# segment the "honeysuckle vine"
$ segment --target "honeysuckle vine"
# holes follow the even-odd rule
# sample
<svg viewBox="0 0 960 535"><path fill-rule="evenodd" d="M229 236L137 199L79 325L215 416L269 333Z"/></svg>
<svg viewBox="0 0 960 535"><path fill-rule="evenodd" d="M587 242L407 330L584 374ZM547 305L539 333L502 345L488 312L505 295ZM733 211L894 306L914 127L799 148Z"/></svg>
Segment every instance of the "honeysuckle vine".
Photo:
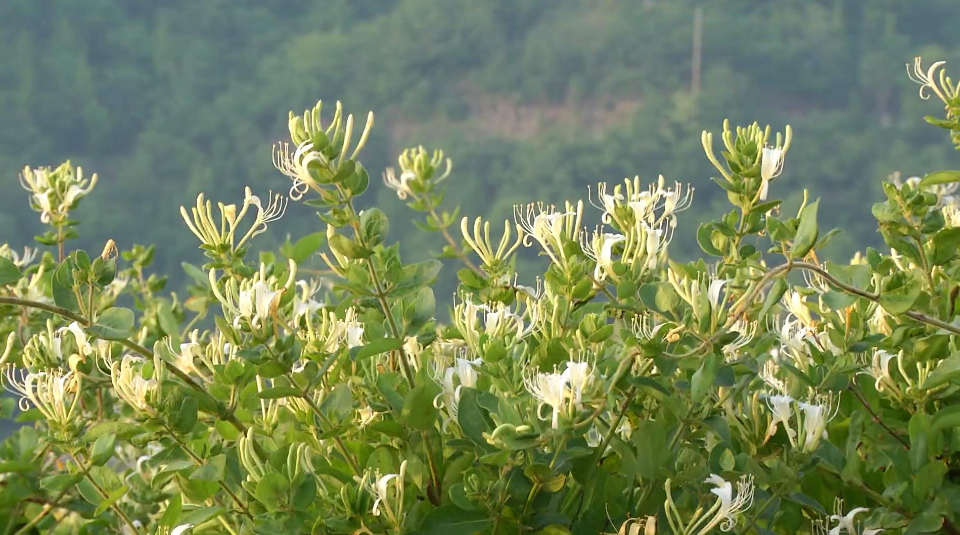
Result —
<svg viewBox="0 0 960 535"><path fill-rule="evenodd" d="M420 147L405 150L382 175L383 185L422 217L415 224L437 237L441 258L408 263L383 211L360 199L371 183L359 158L375 123L370 112L361 131L339 102L328 120L321 104L288 116L289 138L274 145L272 159L284 182L250 185L235 202L209 200L231 192L205 192L179 210L186 228L198 241L204 264L186 264L187 292L165 293L165 278L150 272L155 246L108 243L97 257L69 246L79 228L69 213L104 183L72 166L25 168L19 180L47 231L33 250L0 245L0 380L13 396L0 402L0 414L25 423L0 445L0 482L15 501L0 499L0 528L7 533L412 533L703 535L717 532L847 534L958 532L960 448L959 198L960 170L883 181L884 200L871 208L888 253L870 247L843 263L823 250L834 234L819 231L819 201L806 191L799 206L784 206L779 197L802 137L755 124L702 133L703 148L733 209L695 231L704 258L684 263L670 257L670 243L710 177L598 178L585 197L553 205L531 198L501 224L476 214L462 216L445 193L458 179L447 153ZM945 118L926 118L960 140L958 88L938 61L925 69L920 59L907 67L923 98L936 97L944 104ZM291 201L317 209L317 227L273 251L252 252L266 228L280 225ZM458 284L452 299L438 302L434 288L441 269L456 269ZM518 254L541 271L517 273Z"/></svg>

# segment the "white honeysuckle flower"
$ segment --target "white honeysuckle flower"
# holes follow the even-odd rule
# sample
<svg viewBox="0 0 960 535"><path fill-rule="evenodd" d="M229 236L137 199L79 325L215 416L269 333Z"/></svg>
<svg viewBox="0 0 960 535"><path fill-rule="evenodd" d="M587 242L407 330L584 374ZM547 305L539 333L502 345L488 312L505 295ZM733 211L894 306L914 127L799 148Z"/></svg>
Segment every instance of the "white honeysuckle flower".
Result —
<svg viewBox="0 0 960 535"><path fill-rule="evenodd" d="M616 432L624 441L629 441L631 437L634 430L632 424L628 418L623 418L619 426L617 427Z"/></svg>
<svg viewBox="0 0 960 535"><path fill-rule="evenodd" d="M407 461L405 460L401 463L399 473L382 475L376 474L376 480L373 485L367 488L375 498L372 508L372 514L379 517L383 513L393 525L399 525L402 519L404 496L404 481Z"/></svg>
<svg viewBox="0 0 960 535"><path fill-rule="evenodd" d="M921 57L915 57L911 71L911 66L908 62L906 65L908 76L910 80L920 85L919 93L920 99L927 100L930 96L927 92L927 90L931 91L945 103L948 103L957 97L957 88L952 86L946 76L945 71L941 70L946 61L938 61L934 63L925 71L923 70Z"/></svg>
<svg viewBox="0 0 960 535"><path fill-rule="evenodd" d="M895 355L889 351L878 349L874 349L870 366L864 373L871 375L875 380L875 387L877 391L882 392L888 388L897 389L896 384L890 374L889 367L891 359L902 357L899 355Z"/></svg>
<svg viewBox="0 0 960 535"><path fill-rule="evenodd" d="M566 367L562 374L568 384L571 401L577 407L581 406L584 391L589 389L593 382L593 365L585 360L571 360L566 363Z"/></svg>
<svg viewBox="0 0 960 535"><path fill-rule="evenodd" d="M391 167L386 169L383 174L383 180L385 185L396 192L399 199L404 200L409 196L416 194L409 186L410 181L416 180L417 176L415 172L410 170L402 171L398 178L395 169Z"/></svg>
<svg viewBox="0 0 960 535"><path fill-rule="evenodd" d="M74 168L69 161L54 169L48 167L32 168L28 166L24 167L19 178L22 187L30 193L30 200L33 209L41 213L41 221L46 224L61 224L67 219L69 212L81 198L90 193L96 185L98 178L96 174L92 175L89 180L84 178L82 168L78 167Z"/></svg>
<svg viewBox="0 0 960 535"><path fill-rule="evenodd" d="M732 484L716 474L712 474L704 481L715 486L709 491L718 497L717 501L707 514L713 514L711 520L698 532L704 534L709 533L713 528L719 526L722 531L730 531L737 525L738 515L751 507L754 495L753 475L742 475L737 483L737 491L734 496Z"/></svg>
<svg viewBox="0 0 960 535"><path fill-rule="evenodd" d="M778 425L782 423L787 433L791 444L796 445L795 439L796 433L791 427L790 422L794 411L793 406L794 400L791 396L783 394L766 396L767 406L771 412L772 416L767 433L767 438L772 437L777 431Z"/></svg>
<svg viewBox="0 0 960 535"><path fill-rule="evenodd" d="M87 356L93 353L93 348L89 341L89 337L80 325L75 321L68 326L60 330L70 332L73 336L77 345L79 354L83 356Z"/></svg>
<svg viewBox="0 0 960 535"><path fill-rule="evenodd" d="M306 330L299 333L299 337L304 343L304 349L320 354L328 354L337 351L345 339L347 334L342 322L333 310L320 310L318 314L307 315Z"/></svg>
<svg viewBox="0 0 960 535"><path fill-rule="evenodd" d="M189 532L194 528L193 524L188 523L186 524L182 524L177 526L171 530L170 535L185 535Z"/></svg>
<svg viewBox="0 0 960 535"><path fill-rule="evenodd" d="M602 441L602 438L599 431L595 425L590 427L589 431L583 436L588 446L594 448L599 447Z"/></svg>
<svg viewBox="0 0 960 535"><path fill-rule="evenodd" d="M163 369L162 361L156 358L152 378L146 379L142 376L141 370L145 362L143 358L127 354L122 357L121 362L112 362L111 367L111 380L117 395L136 410L153 415L152 404L159 400Z"/></svg>
<svg viewBox="0 0 960 535"><path fill-rule="evenodd" d="M363 335L365 329L363 323L359 321L355 307L350 307L346 312L344 320L340 322L341 328L345 334L345 338L348 349L363 345Z"/></svg>
<svg viewBox="0 0 960 535"><path fill-rule="evenodd" d="M589 235L583 232L583 237L581 245L584 252L587 256L596 262L593 278L600 282L605 280L607 276L613 272L613 251L615 246L626 241L626 237L620 234L612 233L605 233L598 230Z"/></svg>
<svg viewBox="0 0 960 535"><path fill-rule="evenodd" d="M770 181L782 173L785 151L782 147L766 147L762 149L761 158L761 184L758 193L758 200L762 201L766 201L768 197Z"/></svg>
<svg viewBox="0 0 960 535"><path fill-rule="evenodd" d="M561 260L565 258L564 245L566 241L579 241L579 234L582 220L583 204L581 200L575 204L567 202L563 210L558 210L557 206L540 203L534 203L514 206L514 213L515 221L525 234L522 241L525 247L530 247L535 239L554 263L562 264Z"/></svg>
<svg viewBox="0 0 960 535"><path fill-rule="evenodd" d="M8 244L0 244L0 256L9 260L22 270L25 267L32 263L36 257L38 252L37 248L24 247L24 251L22 255L13 250Z"/></svg>
<svg viewBox="0 0 960 535"><path fill-rule="evenodd" d="M372 423L380 413L375 411L369 406L365 406L356 410L359 417L359 427L364 427Z"/></svg>
<svg viewBox="0 0 960 535"><path fill-rule="evenodd" d="M559 416L565 405L569 394L569 387L567 377L560 373L548 373L538 372L524 378L524 385L528 392L539 402L537 410L538 416L545 419L542 415L542 407L547 406L552 408L551 427L555 429L559 428Z"/></svg>
<svg viewBox="0 0 960 535"><path fill-rule="evenodd" d="M737 337L732 341L723 347L723 351L727 361L731 361L737 359L737 352L752 341L758 329L758 323L747 321L741 318L736 321L730 328L730 332L737 332Z"/></svg>
<svg viewBox="0 0 960 535"><path fill-rule="evenodd" d="M326 305L322 302L318 302L312 298L317 292L321 285L321 281L317 280L308 281L300 280L295 284L300 291L300 293L294 295L293 304L293 317L295 322L299 322L302 317L313 314Z"/></svg>
<svg viewBox="0 0 960 535"><path fill-rule="evenodd" d="M770 351L772 357L765 361L758 373L758 377L767 385L776 392L782 395L786 395L787 389L786 383L778 377L779 373L779 366L777 360L779 352L775 349Z"/></svg>
<svg viewBox="0 0 960 535"><path fill-rule="evenodd" d="M950 203L943 206L941 210L945 221L945 225L950 228L955 228L960 227L960 206L954 203Z"/></svg>
<svg viewBox="0 0 960 535"><path fill-rule="evenodd" d="M222 306L225 318L233 317L232 325L240 327L244 319L254 331L265 328L272 315L277 311L283 292L293 289L297 268L296 263L291 259L288 263L287 279L282 283L275 277L266 273L267 266L261 263L259 271L254 275L239 282L234 278L227 278L222 292L217 281L215 268L209 271L209 279L213 293Z"/></svg>
<svg viewBox="0 0 960 535"><path fill-rule="evenodd" d="M433 379L441 386L442 390L434 399L434 407L438 409L446 409L450 421L456 421L458 416L458 409L462 387L476 388L478 376L475 366L483 363L481 359L470 360L460 357L456 357L453 366L444 368L440 361L434 361L438 368L432 371ZM454 378L460 383L455 385ZM448 422L444 421L445 427Z"/></svg>
<svg viewBox="0 0 960 535"><path fill-rule="evenodd" d="M805 298L796 290L790 289L785 294L783 298L783 302L788 311L796 318L800 320L804 326L811 327L813 323L812 317L809 309L806 305Z"/></svg>
<svg viewBox="0 0 960 535"><path fill-rule="evenodd" d="M30 372L8 365L0 377L0 381L7 390L20 397L18 404L21 411L28 411L31 405L40 411L49 423L55 426L64 427L73 422L80 398L81 376L71 371L64 371L58 368L51 368L37 372Z"/></svg>
<svg viewBox="0 0 960 535"><path fill-rule="evenodd" d="M281 195L270 195L270 203L265 208L259 197L253 194L250 188L246 187L244 191L244 200L238 214L236 205L219 202L217 206L220 213L219 224L214 220L211 201L205 199L203 192L198 195L195 206L188 211L185 206L180 207L181 216L190 230L204 245L217 249L226 248L233 250L240 248L249 240L266 231L268 224L279 219L284 215L287 203L286 198ZM255 210L252 223L235 245L236 235L241 223L252 206Z"/></svg>
<svg viewBox="0 0 960 535"><path fill-rule="evenodd" d="M835 503L835 514L830 516L830 521L837 522L837 525L829 531L829 535L837 535L844 533L851 535L858 535L859 531L856 526L855 517L860 514L868 512L869 508L859 507L850 510L845 516L842 511L843 504L842 500L837 499ZM873 534L878 532L871 529Z"/></svg>
<svg viewBox="0 0 960 535"><path fill-rule="evenodd" d="M805 452L811 452L815 451L821 439L827 438L826 425L832 417L829 413L829 407L824 405L799 402L798 407L803 411L802 426L798 426L800 430L800 437L798 441L802 443L802 450Z"/></svg>

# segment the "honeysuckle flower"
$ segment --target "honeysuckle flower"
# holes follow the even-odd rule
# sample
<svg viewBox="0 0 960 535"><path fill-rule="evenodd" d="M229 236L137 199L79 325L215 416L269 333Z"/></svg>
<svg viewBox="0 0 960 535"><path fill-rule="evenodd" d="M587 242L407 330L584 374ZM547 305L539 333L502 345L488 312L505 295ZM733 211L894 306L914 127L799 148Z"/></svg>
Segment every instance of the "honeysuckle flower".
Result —
<svg viewBox="0 0 960 535"><path fill-rule="evenodd" d="M359 418L359 425L361 428L366 426L372 423L380 413L375 411L369 406L365 406L356 410Z"/></svg>
<svg viewBox="0 0 960 535"><path fill-rule="evenodd" d="M608 275L613 272L613 252L616 245L626 241L626 237L620 234L612 233L605 233L598 230L589 235L589 239L587 239L588 234L584 233L581 245L584 252L587 256L596 262L593 278L599 282L604 281Z"/></svg>
<svg viewBox="0 0 960 535"><path fill-rule="evenodd" d="M826 426L831 416L828 412L829 408L824 405L799 402L798 407L803 411L802 426L799 426L800 432L800 440L802 443L802 449L805 453L814 451L822 438L827 438Z"/></svg>
<svg viewBox="0 0 960 535"><path fill-rule="evenodd" d="M890 360L900 357L888 351L879 349L874 349L870 367L864 372L872 376L875 380L875 387L877 391L882 392L887 389L892 389L897 390L897 386L892 377L889 370Z"/></svg>
<svg viewBox="0 0 960 535"><path fill-rule="evenodd" d="M537 412L541 419L547 419L542 414L542 408L547 405L552 409L551 426L554 430L559 428L559 419L560 413L564 409L569 392L569 387L567 377L560 373L548 373L539 372L524 378L524 385L528 392L539 402Z"/></svg>
<svg viewBox="0 0 960 535"><path fill-rule="evenodd" d="M363 335L365 329L363 323L359 321L355 308L351 307L346 311L345 318L340 324L345 336L346 344L349 349L363 345Z"/></svg>
<svg viewBox="0 0 960 535"><path fill-rule="evenodd" d="M723 347L724 356L728 361L737 359L737 352L752 341L758 329L758 322L749 322L743 319L738 319L730 328L730 332L737 333L737 337L732 341Z"/></svg>
<svg viewBox="0 0 960 535"><path fill-rule="evenodd" d="M399 526L402 520L403 514L406 461L401 462L399 473L395 474L377 475L377 479L370 490L375 498L371 513L379 517L382 511L393 526Z"/></svg>
<svg viewBox="0 0 960 535"><path fill-rule="evenodd" d="M273 276L266 275L266 264L261 264L258 272L253 276L237 283L236 279L231 278L227 279L222 292L216 280L216 270L210 269L209 276L212 291L221 304L226 317L234 316L232 322L235 327L241 326L241 320L246 321L250 328L256 331L264 327L278 307L283 292L293 288L296 272L296 263L291 259L288 264L287 280L282 283Z"/></svg>
<svg viewBox="0 0 960 535"><path fill-rule="evenodd" d="M306 329L298 334L303 343L305 350L320 354L328 354L338 350L346 337L346 332L341 321L333 310L320 310L315 314L306 316Z"/></svg>
<svg viewBox="0 0 960 535"><path fill-rule="evenodd" d="M51 368L37 372L30 372L8 365L0 379L7 390L19 396L18 405L21 411L29 410L31 405L40 411L52 426L65 427L74 422L75 415L81 395L81 376L71 371L64 371L58 368Z"/></svg>
<svg viewBox="0 0 960 535"><path fill-rule="evenodd" d="M344 116L341 102L337 101L334 116L325 128L322 123L321 114L323 104L321 100L313 107L306 110L301 117L290 112L288 124L291 140L295 149L294 154L290 153L290 143L281 142L274 145L272 154L274 166L282 173L292 179L290 198L298 201L310 188L319 191L321 186L312 172L326 171L331 174L340 168L340 164L348 160L354 160L365 145L374 122L374 114L370 111L367 116L365 126L351 154L350 149L353 142L353 131L354 119L352 113ZM330 158L322 151L330 146L328 141L324 146L314 146L314 141L319 138L330 140L342 140L334 158Z"/></svg>
<svg viewBox="0 0 960 535"><path fill-rule="evenodd" d="M804 326L811 327L813 323L812 317L809 309L806 305L804 297L797 290L789 289L783 297L783 302L788 311L796 318L800 320Z"/></svg>
<svg viewBox="0 0 960 535"><path fill-rule="evenodd" d="M955 228L960 227L960 206L954 203L950 203L943 206L941 209L945 221L945 225L950 228Z"/></svg>
<svg viewBox="0 0 960 535"><path fill-rule="evenodd" d="M14 263L17 267L22 269L33 262L37 255L38 249L28 247L24 247L24 251L22 255L13 250L8 244L0 244L0 256L9 260Z"/></svg>
<svg viewBox="0 0 960 535"><path fill-rule="evenodd" d="M179 350L175 349L168 339L168 348L173 358L173 363L177 368L186 373L191 374L200 375L200 372L195 363L195 358L199 358L203 353L203 348L201 344L198 340L198 330L193 330L189 335L189 340L179 344Z"/></svg>
<svg viewBox="0 0 960 535"><path fill-rule="evenodd" d="M93 353L93 348L89 341L89 337L80 325L75 321L70 324L70 325L63 329L72 334L74 338L80 355L85 357Z"/></svg>
<svg viewBox="0 0 960 535"><path fill-rule="evenodd" d="M20 185L31 194L30 201L33 209L41 213L41 221L46 224L51 223L57 225L62 223L67 219L69 212L81 198L90 193L97 183L97 175L93 174L89 180L84 178L82 168L75 167L68 161L53 170L49 167L31 168L27 165L20 174Z"/></svg>
<svg viewBox="0 0 960 535"><path fill-rule="evenodd" d="M634 430L634 428L632 424L628 418L623 418L619 426L617 427L616 432L624 441L628 441L631 437Z"/></svg>
<svg viewBox="0 0 960 535"><path fill-rule="evenodd" d="M656 516L648 516L644 518L629 518L623 522L615 535L656 535Z"/></svg>
<svg viewBox="0 0 960 535"><path fill-rule="evenodd" d="M383 174L383 180L385 185L396 192L399 199L404 200L411 195L415 195L415 192L410 188L409 183L417 178L416 173L410 170L401 172L398 178L394 168L387 168Z"/></svg>
<svg viewBox="0 0 960 535"><path fill-rule="evenodd" d="M244 200L238 214L236 205L219 202L220 222L216 223L213 216L211 202L204 199L204 194L200 193L197 198L196 205L188 211L184 206L180 207L181 216L193 234L207 247L216 250L223 248L234 250L241 247L249 240L266 231L268 224L279 219L284 215L287 203L286 198L279 194L270 196L270 202L265 208L259 197L253 194L250 188L245 187ZM256 211L253 220L247 230L235 245L235 238L241 222L252 207Z"/></svg>
<svg viewBox="0 0 960 535"><path fill-rule="evenodd" d="M830 522L837 522L837 525L829 530L829 535L837 535L844 533L850 535L873 535L883 530L880 529L873 529L865 530L860 534L855 521L855 517L860 514L868 512L869 508L860 507L854 508L844 515L842 510L844 501L838 498L835 502L835 514L830 516Z"/></svg>
<svg viewBox="0 0 960 535"><path fill-rule="evenodd" d="M587 433L583 436L588 446L594 448L599 447L602 441L602 438L599 431L596 426L591 426Z"/></svg>
<svg viewBox="0 0 960 535"><path fill-rule="evenodd" d="M385 185L396 192L399 199L404 200L409 196L415 196L430 189L430 185L435 185L449 176L452 166L451 160L444 157L443 151L438 149L431 154L421 146L416 148L405 149L399 156L398 163L400 168L399 179L395 168L387 168L383 175ZM442 167L445 167L442 173L436 173Z"/></svg>
<svg viewBox="0 0 960 535"><path fill-rule="evenodd" d="M593 382L593 366L586 360L571 360L566 363L566 367L562 374L568 384L571 401L578 408L581 404L584 391L589 389Z"/></svg>
<svg viewBox="0 0 960 535"><path fill-rule="evenodd" d="M544 251L554 263L562 264L561 259L565 258L564 245L566 241L578 241L582 218L583 206L582 200L574 204L567 202L563 211L554 206L541 203L533 203L526 205L518 205L514 207L515 221L524 232L523 244L527 247L531 246L534 240L538 242Z"/></svg>
<svg viewBox="0 0 960 535"><path fill-rule="evenodd" d="M300 318L314 313L325 305L321 302L314 300L313 297L319 289L321 284L319 280L313 280L309 282L300 280L295 284L300 291L300 293L294 295L293 304L293 317L295 322L299 322Z"/></svg>
<svg viewBox="0 0 960 535"><path fill-rule="evenodd" d="M772 416L767 433L767 438L772 437L777 431L778 425L782 423L787 433L791 444L795 446L795 439L796 433L791 427L790 420L793 415L793 407L794 399L788 395L782 394L767 396L766 400L768 408L771 410Z"/></svg>
<svg viewBox="0 0 960 535"><path fill-rule="evenodd" d="M164 368L162 362L155 358L152 378L148 379L143 377L141 371L145 362L143 358L128 354L123 356L120 362L112 362L111 367L111 380L117 395L136 410L153 415L153 406L159 399Z"/></svg>
<svg viewBox="0 0 960 535"><path fill-rule="evenodd" d="M753 475L742 475L737 483L737 491L734 496L732 484L716 474L712 474L704 481L715 486L709 491L717 496L717 501L706 515L714 515L698 532L704 534L709 533L713 528L719 526L722 531L730 531L737 525L738 515L750 508L753 502L754 492Z"/></svg>
<svg viewBox="0 0 960 535"><path fill-rule="evenodd" d="M779 378L779 366L777 362L778 354L777 350L771 350L771 358L767 359L758 372L758 377L775 392L786 396L787 387L785 381Z"/></svg>
<svg viewBox="0 0 960 535"><path fill-rule="evenodd" d="M192 524L188 523L186 524L182 524L178 525L171 530L170 535L185 535L189 532L191 532L195 525Z"/></svg>
<svg viewBox="0 0 960 535"><path fill-rule="evenodd" d="M931 91L946 104L948 104L957 97L959 88L952 86L945 73L941 68L947 63L944 61L938 61L934 63L925 71L923 70L921 57L916 57L913 62L912 71L909 63L906 64L908 76L910 80L920 85L919 94L920 98L924 100L929 99L930 95L927 91Z"/></svg>

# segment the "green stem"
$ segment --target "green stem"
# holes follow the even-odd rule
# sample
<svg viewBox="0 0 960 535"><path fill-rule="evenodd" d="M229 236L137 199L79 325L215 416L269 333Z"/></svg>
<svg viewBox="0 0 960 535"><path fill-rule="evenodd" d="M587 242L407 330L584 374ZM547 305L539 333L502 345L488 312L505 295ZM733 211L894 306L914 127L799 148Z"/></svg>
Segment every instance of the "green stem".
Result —
<svg viewBox="0 0 960 535"><path fill-rule="evenodd" d="M203 460L192 451L181 438L177 435L168 427L164 426L167 433L190 458L199 466L203 466ZM253 521L253 516L245 505L235 493L221 480L218 482L220 487L227 493L244 515Z"/></svg>
<svg viewBox="0 0 960 535"><path fill-rule="evenodd" d="M338 435L334 435L333 438L335 445L347 462L356 476L362 477L362 473L357 462L350 453L345 444ZM307 403L311 410L320 420L323 424L332 427L331 423L322 412L307 392L301 391L299 397ZM287 378L293 386L295 383L288 373Z"/></svg>
<svg viewBox="0 0 960 535"><path fill-rule="evenodd" d="M135 535L140 533L137 527L116 503L112 503L110 507L123 521L131 530ZM98 492L105 500L110 495L85 471L84 475L86 479ZM69 453L72 460L79 466L83 466L75 456L73 453Z"/></svg>

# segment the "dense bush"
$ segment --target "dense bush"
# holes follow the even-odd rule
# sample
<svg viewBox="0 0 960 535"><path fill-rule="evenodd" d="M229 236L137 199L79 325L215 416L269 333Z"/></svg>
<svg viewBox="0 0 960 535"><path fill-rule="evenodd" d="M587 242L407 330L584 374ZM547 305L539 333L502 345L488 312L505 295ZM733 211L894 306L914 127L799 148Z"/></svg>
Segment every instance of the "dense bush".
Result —
<svg viewBox="0 0 960 535"><path fill-rule="evenodd" d="M782 212L776 196L793 132L772 135L769 128L724 126L719 143L704 131L702 145L734 210L698 228L696 239L710 259L678 264L666 254L680 213L690 206L694 188L660 179L591 187L587 202L521 205L503 227L441 208L450 163L439 150L408 149L384 175L385 184L424 217L416 223L445 242L445 255L462 260L448 325L439 323L433 284L442 265L436 260L404 264L383 210L355 208L371 177L357 159L373 126L337 109L326 122L319 105L289 119L290 142L274 146L274 165L293 182L289 194L260 197L247 188L240 204L212 203L202 195L180 214L209 261L202 269L189 266L190 297L164 294L164 279L149 271L155 248L138 245L120 253L112 239L98 256L70 248L78 224L69 215L97 182L72 165L22 170L21 182L48 232L37 239L50 251L0 249L0 328L5 386L19 397L21 428L0 446L0 523L8 532L99 533L536 533L705 534L720 531L787 533L957 532L960 369L956 300L960 289L960 203L952 196L960 171L882 184L887 200L872 207L889 255L870 248L847 263L819 262L817 253L833 235L817 228L819 201L805 197L796 216ZM324 228L253 260L246 256L252 240L281 218L289 201L316 207ZM911 71L925 97L933 94L946 104L946 119L927 118L960 138L958 87L935 64L924 72L918 61ZM515 273L516 253L533 247L550 263L542 276ZM302 266L317 251L327 268L317 271Z"/></svg>

